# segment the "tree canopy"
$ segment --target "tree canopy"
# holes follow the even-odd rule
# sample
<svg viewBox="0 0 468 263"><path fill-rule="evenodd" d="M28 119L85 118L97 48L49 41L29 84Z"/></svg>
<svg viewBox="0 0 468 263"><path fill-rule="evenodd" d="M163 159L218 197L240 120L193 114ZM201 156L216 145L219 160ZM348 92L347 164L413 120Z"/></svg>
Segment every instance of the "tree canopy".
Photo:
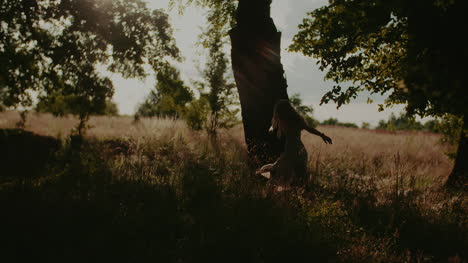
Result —
<svg viewBox="0 0 468 263"><path fill-rule="evenodd" d="M172 36L172 31L166 14L160 10L150 10L142 0L82 0L78 1L68 0L0 0L0 104L5 108L21 106L27 107L33 104L32 93L37 94L40 100L51 96L63 96L69 98L75 106L72 110L81 117L100 111L105 107L106 101L113 93L113 85L110 79L99 73L103 70L119 73L128 78L144 78L148 74L145 69L145 65L149 65L157 71L167 58L179 58L179 51Z"/></svg>
<svg viewBox="0 0 468 263"><path fill-rule="evenodd" d="M429 115L448 113L463 115L467 114L466 99L467 80L466 76L468 48L460 39L460 27L464 22L464 16L467 10L467 2L462 0L433 0L395 1L373 0L368 1L348 0L332 0L328 5L310 12L307 17L300 26L300 31L295 37L290 49L318 59L319 68L326 71L326 78L338 83L323 97L322 102L335 101L340 105L348 102L364 89L372 93L389 94L386 104L408 103L407 111L412 114ZM345 90L340 83L353 83Z"/></svg>
<svg viewBox="0 0 468 263"><path fill-rule="evenodd" d="M326 78L337 83L332 90L324 95L322 102L335 101L339 106L355 98L360 91L367 90L373 93L388 94L387 105L406 102L408 115L433 116L453 115L463 118L457 155L453 171L446 184L456 186L464 186L468 177L468 115L467 98L468 79L467 75L468 45L460 38L467 31L460 30L466 22L465 16L468 11L468 2L463 0L415 0L411 1L399 0L395 1L375 0L364 1L354 0L331 0L328 5L310 12L300 26L300 31L295 37L290 49L318 59L320 69L326 71ZM343 89L340 83L352 83L347 89Z"/></svg>

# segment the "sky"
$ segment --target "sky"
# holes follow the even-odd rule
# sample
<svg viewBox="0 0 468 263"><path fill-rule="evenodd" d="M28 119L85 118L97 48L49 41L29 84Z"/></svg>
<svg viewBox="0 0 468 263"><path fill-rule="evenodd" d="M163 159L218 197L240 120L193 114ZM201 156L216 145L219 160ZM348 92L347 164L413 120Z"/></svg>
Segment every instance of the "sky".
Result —
<svg viewBox="0 0 468 263"><path fill-rule="evenodd" d="M304 104L313 106L314 110L313 117L321 121L332 117L344 122L353 122L359 125L366 122L376 125L380 119L387 119L391 112L398 114L404 110L404 105L398 105L379 113L377 104L383 101L384 97L372 97L374 104L366 104L368 96L364 95L359 97L348 105L343 106L337 110L335 104L328 104L320 106L320 99L326 91L330 90L332 83L324 81L324 73L319 70L315 60L297 53L288 52L286 48L292 43L292 39L298 31L298 26L307 13L317 8L327 4L328 0L273 0L271 15L277 27L282 33L282 61L287 77L289 94L299 93ZM205 22L205 10L192 6L186 9L181 16L178 10L168 10L168 0L147 0L149 8L162 8L169 14L171 23L174 29L174 36L184 58L183 62L176 65L181 72L182 77L188 86L199 77L198 66L203 59L200 54L201 48L196 46L197 39ZM118 104L120 113L132 115L154 86L154 76L150 76L145 80L124 79L117 74L109 73L115 87L114 101Z"/></svg>

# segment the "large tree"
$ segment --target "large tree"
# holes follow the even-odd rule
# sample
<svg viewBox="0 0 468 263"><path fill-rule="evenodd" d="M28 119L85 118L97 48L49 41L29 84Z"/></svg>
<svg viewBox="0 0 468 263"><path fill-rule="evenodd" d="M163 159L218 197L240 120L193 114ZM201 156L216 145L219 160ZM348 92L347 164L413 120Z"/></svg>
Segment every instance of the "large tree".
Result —
<svg viewBox="0 0 468 263"><path fill-rule="evenodd" d="M121 74L129 78L143 78L148 76L144 66L149 64L156 72L168 57L179 58L179 53L172 35L172 30L168 22L168 16L160 10L150 11L143 0L0 0L0 103L4 108L21 106L28 107L33 103L32 93L38 94L42 101L51 96L61 96L69 98L74 112L84 121L90 114L102 111L108 98L113 95L113 86L111 80L99 73L104 69Z"/></svg>
<svg viewBox="0 0 468 263"><path fill-rule="evenodd" d="M226 24L230 24L232 28L229 33L231 40L231 63L240 99L244 131L251 165L255 167L270 162L278 156L282 150L284 143L269 131L275 103L280 99L288 99L287 86L280 54L281 48L280 44L281 34L277 29L270 15L271 0L174 0L172 2L195 3L207 7L218 10L218 15L224 17Z"/></svg>
<svg viewBox="0 0 468 263"><path fill-rule="evenodd" d="M361 91L367 90L373 93L388 94L387 105L406 102L408 114L431 115L453 114L464 118L463 130L459 142L458 153L453 170L447 184L466 184L468 169L468 141L467 137L468 121L467 93L468 85L468 46L460 37L467 32L459 29L464 28L468 2L463 0L429 0L397 1L375 0L362 1L358 0L332 0L328 5L310 12L309 17L305 19L290 49L318 59L321 69L326 71L326 78L334 81L338 84L322 98L322 102L335 101L340 105L348 102ZM345 89L339 83L354 83Z"/></svg>
<svg viewBox="0 0 468 263"><path fill-rule="evenodd" d="M249 152L255 163L265 163L278 156L284 146L274 133L269 133L274 106L279 99L288 99L287 90L287 85L281 60L281 34L277 29L270 15L271 0L239 0L235 18L237 23L230 32L232 47L231 55L234 74L240 98L245 136Z"/></svg>

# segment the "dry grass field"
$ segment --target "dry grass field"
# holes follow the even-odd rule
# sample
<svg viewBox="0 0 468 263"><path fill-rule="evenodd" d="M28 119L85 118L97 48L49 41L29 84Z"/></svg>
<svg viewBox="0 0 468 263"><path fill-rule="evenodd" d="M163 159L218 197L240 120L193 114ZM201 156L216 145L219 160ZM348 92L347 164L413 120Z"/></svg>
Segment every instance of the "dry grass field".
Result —
<svg viewBox="0 0 468 263"><path fill-rule="evenodd" d="M440 143L439 134L408 132L394 133L348 128L322 126L317 128L333 139L333 145L326 145L318 138L304 132L302 138L309 154L310 184L303 189L278 192L269 183L257 179L246 165L246 155L241 126L221 131L217 143L210 141L204 133L189 130L183 122L165 119L142 119L136 122L130 117L92 117L89 122L90 127L79 147L69 136L78 121L72 117L56 118L47 114L29 114L25 129L39 135L60 139L62 147L47 164L40 176L14 176L14 169L0 181L0 202L6 215L2 225L13 225L5 236L10 238L10 257L25 247L44 255L51 262L59 261L78 262L91 253L98 260L120 262L209 262L222 259L228 262L397 262L466 262L467 232L467 202L465 194L447 192L441 187L453 165L445 153L453 149ZM12 129L20 118L17 112L0 112L0 129ZM54 245L38 244L36 238L44 235L43 226L51 228L46 239ZM63 240L71 241L77 247L69 247ZM27 164L27 160L19 160L17 165ZM74 252L81 255L70 261ZM62 230L74 228L65 235Z"/></svg>
<svg viewBox="0 0 468 263"><path fill-rule="evenodd" d="M449 159L445 153L451 150L449 146L440 143L440 135L424 132L392 132L368 130L330 126L322 126L317 128L333 139L333 145L326 145L319 137L303 132L303 141L309 153L310 169L313 174L324 173L334 176L346 175L358 177L366 180L375 179L384 184L392 184L396 177L406 180L412 179L423 186L441 186L452 169L453 161ZM89 129L86 136L104 139L121 139L130 140L136 144L145 144L146 139L181 137L193 147L200 146L200 142L209 143L207 139L203 133L190 131L182 121L176 121L168 119L141 119L138 123L134 123L133 117L92 117L89 122ZM25 129L37 134L62 138L67 138L78 123L75 117L55 117L49 114L29 114ZM240 148L244 146L242 127L238 126L232 129L220 132L220 144L226 144L228 140L238 143ZM14 128L19 119L19 114L15 112L0 113L0 128Z"/></svg>

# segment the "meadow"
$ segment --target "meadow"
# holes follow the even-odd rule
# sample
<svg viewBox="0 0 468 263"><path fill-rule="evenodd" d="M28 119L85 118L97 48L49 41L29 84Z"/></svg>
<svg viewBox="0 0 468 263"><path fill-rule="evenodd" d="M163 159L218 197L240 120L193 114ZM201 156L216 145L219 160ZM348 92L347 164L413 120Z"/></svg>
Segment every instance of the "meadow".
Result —
<svg viewBox="0 0 468 263"><path fill-rule="evenodd" d="M446 153L455 150L440 142L440 135L420 132L389 132L319 125L318 129L333 138L333 145L326 145L317 137L303 133L302 138L309 154L310 182L303 187L279 191L277 185L254 174L248 167L241 125L221 132L216 142L209 139L204 132L190 131L183 122L169 119L143 118L136 122L132 117L92 117L85 138L71 136L78 122L74 117L57 118L47 114L28 114L25 131L14 130L20 114L11 111L0 113L0 139L2 168L0 175L1 238L4 262L29 262L33 261L68 262L212 262L466 262L468 242L468 203L464 192L449 192L442 187L453 165Z"/></svg>

